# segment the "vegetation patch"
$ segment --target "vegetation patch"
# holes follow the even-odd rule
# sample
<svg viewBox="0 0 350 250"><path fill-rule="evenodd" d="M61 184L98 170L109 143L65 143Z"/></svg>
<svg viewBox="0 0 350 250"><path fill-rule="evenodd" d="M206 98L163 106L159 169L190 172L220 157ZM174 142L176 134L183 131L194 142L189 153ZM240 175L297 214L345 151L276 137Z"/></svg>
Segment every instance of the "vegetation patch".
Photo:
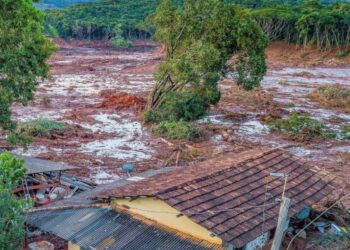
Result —
<svg viewBox="0 0 350 250"><path fill-rule="evenodd" d="M201 130L196 127L193 123L183 121L179 121L167 122L163 121L158 124L154 129L153 127L153 132L159 135L171 140L180 139L184 139L197 140L201 138L203 134Z"/></svg>
<svg viewBox="0 0 350 250"><path fill-rule="evenodd" d="M154 109L147 109L143 115L145 122L150 123L158 122L163 121L177 121L181 120L186 121L191 121L196 120L207 114L207 109L209 106L208 99L195 92L174 92L166 95L161 105Z"/></svg>
<svg viewBox="0 0 350 250"><path fill-rule="evenodd" d="M292 136L294 139L302 141L308 141L317 137L322 138L333 138L337 135L335 132L329 129L321 122L317 120L310 118L308 115L304 114L301 115L296 113L292 113L288 118L283 119L279 119L267 118L266 121L271 130L279 131L285 134Z"/></svg>
<svg viewBox="0 0 350 250"><path fill-rule="evenodd" d="M273 102L271 94L265 91L260 88L257 88L251 91L248 91L243 88L239 86L238 86L231 88L224 93L224 101L228 101L230 103L235 103L239 105L254 105L252 106L259 105L268 105L272 103Z"/></svg>
<svg viewBox="0 0 350 250"><path fill-rule="evenodd" d="M62 122L57 122L46 119L33 119L35 120L28 121L21 124L18 126L19 133L34 137L41 136L46 136L54 132L63 132L67 130L68 128L67 124Z"/></svg>
<svg viewBox="0 0 350 250"><path fill-rule="evenodd" d="M350 139L350 126L348 125L343 125L339 128L341 128L341 134L342 138L346 139Z"/></svg>
<svg viewBox="0 0 350 250"><path fill-rule="evenodd" d="M349 111L350 111L350 88L345 87L338 84L334 85L326 85L318 87L318 88L311 93L310 92L309 96L312 100L316 101L322 105L328 107L339 108L343 108Z"/></svg>

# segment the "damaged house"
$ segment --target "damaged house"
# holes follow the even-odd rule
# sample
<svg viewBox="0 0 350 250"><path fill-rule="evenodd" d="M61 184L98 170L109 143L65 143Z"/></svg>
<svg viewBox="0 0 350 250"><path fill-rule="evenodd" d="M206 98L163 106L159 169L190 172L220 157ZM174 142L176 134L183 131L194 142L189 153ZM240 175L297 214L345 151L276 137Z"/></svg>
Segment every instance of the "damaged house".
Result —
<svg viewBox="0 0 350 250"><path fill-rule="evenodd" d="M255 249L266 244L273 235L277 224L280 202L285 180L274 176L270 173L288 173L288 179L285 191L285 196L291 199L291 206L289 210L289 218L302 220L308 217L312 205L319 203L334 191L333 183L329 176L318 169L309 165L282 149L275 149L264 151L251 151L240 154L230 153L218 158L196 163L186 168L158 174L154 176L101 192L93 197L100 206L110 206L116 213L146 224L152 223L152 226L158 227L165 231L175 233L191 239L186 243L204 247L200 249ZM125 246L121 235L111 233L105 237L109 243L102 248L97 247L103 240L95 241L93 249L133 249ZM52 214L41 224L37 222L36 226L45 231L50 231L45 225L56 218ZM74 249L88 247L72 237L67 237ZM92 227L85 231L85 237L99 229L99 223L95 222L96 229ZM126 227L122 234L131 234L132 227ZM148 248L141 245L139 249L165 249L155 247ZM50 233L58 234L56 229ZM72 226L76 222L71 220ZM160 239L154 237L155 242ZM180 249L170 247L166 249Z"/></svg>

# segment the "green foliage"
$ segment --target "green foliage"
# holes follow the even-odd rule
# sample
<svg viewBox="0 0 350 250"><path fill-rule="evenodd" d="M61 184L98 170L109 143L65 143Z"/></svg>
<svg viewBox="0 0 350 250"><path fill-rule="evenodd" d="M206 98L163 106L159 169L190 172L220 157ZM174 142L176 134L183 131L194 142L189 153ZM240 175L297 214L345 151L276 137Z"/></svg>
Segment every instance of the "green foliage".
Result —
<svg viewBox="0 0 350 250"><path fill-rule="evenodd" d="M18 129L20 133L21 134L29 136L46 136L55 131L59 131L61 132L66 130L67 129L67 125L65 123L61 122L57 122L46 119L37 119L26 122L25 122L19 125Z"/></svg>
<svg viewBox="0 0 350 250"><path fill-rule="evenodd" d="M305 45L312 44L319 46L328 46L332 45L341 46L349 46L349 38L348 31L350 23L350 3L345 1L327 0L318 1L290 0L226 0L225 3L233 3L250 8L253 17L271 40L279 40L291 43L300 43ZM141 24L146 16L152 13L161 1L159 0L141 0L137 1L119 0L101 0L91 3L75 5L65 9L59 10L49 11L47 17L47 23L57 28L62 37L69 37L89 39L101 39L113 37L113 27L117 24L121 24L123 32L123 37L128 40L132 38L142 38L149 37L153 31L146 26ZM184 4L184 0L173 0L174 6L180 6ZM163 12L166 16L171 12ZM44 0L53 2L56 0ZM242 25L246 25L243 21Z"/></svg>
<svg viewBox="0 0 350 250"><path fill-rule="evenodd" d="M23 166L23 160L17 158L6 152L0 153L0 233L0 250L17 250L22 249L22 245L25 235L24 220L22 212L32 204L27 200L20 200L12 194L11 190L19 185L26 170Z"/></svg>
<svg viewBox="0 0 350 250"><path fill-rule="evenodd" d="M162 122L157 125L153 130L154 133L159 134L159 135L171 140L180 139L187 139L194 140L199 139L202 135L201 136L201 131L197 128L191 123L183 121L175 121L171 122Z"/></svg>
<svg viewBox="0 0 350 250"><path fill-rule="evenodd" d="M195 120L200 118L206 114L209 102L207 98L199 93L190 91L188 92L173 92L166 95L162 104L158 107L154 109L147 109L144 113L144 121L150 123L154 122L167 121L176 121L180 120L189 121Z"/></svg>
<svg viewBox="0 0 350 250"><path fill-rule="evenodd" d="M12 132L11 135L10 133L7 139L8 141L11 145L19 145L27 149L28 146L31 142L32 144L32 138L31 136L16 132Z"/></svg>
<svg viewBox="0 0 350 250"><path fill-rule="evenodd" d="M135 38L150 38L150 31L148 28L141 24L148 15L154 11L159 3L159 0L140 0L136 1L124 0L100 0L95 2L78 4L62 9L50 10L46 12L46 30L50 24L59 31L60 37L65 38L90 39L90 40L101 39L106 39L108 40L115 37L115 27L120 25L122 32L122 37L127 40L131 40Z"/></svg>
<svg viewBox="0 0 350 250"><path fill-rule="evenodd" d="M194 120L205 114L205 110L211 105L216 104L220 98L220 92L218 88L218 81L229 72L237 72L237 82L247 90L259 85L266 71L264 50L267 45L267 39L260 29L252 19L248 11L236 5L228 4L221 0L186 0L183 6L176 5L170 0L163 0L152 15L147 20L149 24L155 31L154 37L165 46L165 58L156 73L157 84L150 95L148 106L150 110L160 114L161 120ZM232 54L236 54L239 59L230 61Z"/></svg>
<svg viewBox="0 0 350 250"><path fill-rule="evenodd" d="M47 27L48 33L49 36L52 37L57 38L59 37L59 33L57 29L58 28L56 28L53 26L49 24Z"/></svg>
<svg viewBox="0 0 350 250"><path fill-rule="evenodd" d="M0 154L0 186L3 187L10 189L17 187L20 183L22 179L23 175L26 171L26 170L23 166L24 162L23 160L15 157L6 151Z"/></svg>
<svg viewBox="0 0 350 250"><path fill-rule="evenodd" d="M8 130L15 130L15 124L11 119L11 113L9 108L15 101L24 105L33 98L37 86L39 82L48 76L49 69L46 60L54 50L54 46L43 34L43 14L33 6L31 0L12 1L6 0L0 0L0 94L0 128Z"/></svg>
<svg viewBox="0 0 350 250"><path fill-rule="evenodd" d="M114 37L109 41L111 46L113 47L120 48L128 48L132 46L132 42L125 39L122 35L122 29L120 23L118 26L117 24L115 28L114 26Z"/></svg>
<svg viewBox="0 0 350 250"><path fill-rule="evenodd" d="M330 130L321 122L311 118L307 115L300 115L296 113L292 113L288 118L284 119L274 119L270 118L266 121L268 125L272 130L276 130L290 135L297 136L301 136L305 140L309 140L318 137L333 138L337 135L335 132Z"/></svg>
<svg viewBox="0 0 350 250"><path fill-rule="evenodd" d="M271 4L265 4L256 9L252 10L252 14L271 40L280 40L292 43L299 43L305 45L330 46L349 47L350 37L348 32L350 25L350 3L346 2L322 3L316 0L311 0L292 5L287 5L283 3Z"/></svg>
<svg viewBox="0 0 350 250"><path fill-rule="evenodd" d="M350 139L350 126L348 125L343 125L339 128L341 129L341 133L340 134L342 138L346 139Z"/></svg>

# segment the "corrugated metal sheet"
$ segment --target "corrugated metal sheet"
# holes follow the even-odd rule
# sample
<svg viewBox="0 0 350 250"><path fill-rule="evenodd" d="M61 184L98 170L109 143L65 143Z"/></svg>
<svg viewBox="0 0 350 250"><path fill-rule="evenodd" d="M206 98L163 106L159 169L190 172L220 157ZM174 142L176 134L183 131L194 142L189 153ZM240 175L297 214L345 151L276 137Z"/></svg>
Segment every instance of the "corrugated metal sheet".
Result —
<svg viewBox="0 0 350 250"><path fill-rule="evenodd" d="M87 249L108 250L159 249L165 250L166 249L172 250L183 249L199 250L204 249L222 249L220 246L212 244L172 232L156 226L147 224L133 218L129 214L119 213L106 208L80 208L76 209L50 210L30 213L27 217L27 223L37 227L41 230L58 236L63 239L71 241Z"/></svg>

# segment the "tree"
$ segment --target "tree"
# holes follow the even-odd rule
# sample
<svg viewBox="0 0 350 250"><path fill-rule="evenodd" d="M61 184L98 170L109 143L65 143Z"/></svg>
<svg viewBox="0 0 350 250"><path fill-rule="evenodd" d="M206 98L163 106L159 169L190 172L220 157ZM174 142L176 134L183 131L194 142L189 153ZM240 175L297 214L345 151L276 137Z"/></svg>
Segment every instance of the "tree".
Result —
<svg viewBox="0 0 350 250"><path fill-rule="evenodd" d="M132 46L132 42L128 40L127 40L123 37L123 33L122 29L121 24L117 24L116 26L115 24L114 30L113 28L114 34L109 43L110 43L111 46L118 48L128 48Z"/></svg>
<svg viewBox="0 0 350 250"><path fill-rule="evenodd" d="M36 89L39 82L48 76L49 68L46 61L53 52L55 48L53 44L43 35L43 14L33 6L32 0L0 0L0 96L0 128L7 130L14 131L17 125L11 119L10 106L16 102L26 105L28 101L32 100Z"/></svg>
<svg viewBox="0 0 350 250"><path fill-rule="evenodd" d="M183 115L187 114L188 120L192 120L203 114L209 105L217 103L221 97L218 85L219 80L228 73L234 72L237 77L237 83L248 90L259 85L266 71L264 51L267 45L267 39L260 28L251 17L247 10L236 5L226 3L222 0L187 0L182 7L175 6L171 0L162 0L154 14L149 17L148 21L155 30L155 38L165 46L165 57L156 74L157 82L149 98L147 116L160 120L178 120L183 119ZM174 108L181 111L178 116L174 115ZM230 60L233 54L237 55L234 60Z"/></svg>
<svg viewBox="0 0 350 250"><path fill-rule="evenodd" d="M26 170L23 166L23 160L16 158L7 152L3 152L0 156L0 233L0 250L14 250L21 249L25 234L23 211L30 206L30 202L27 200L20 200L12 194L11 190L19 185Z"/></svg>

